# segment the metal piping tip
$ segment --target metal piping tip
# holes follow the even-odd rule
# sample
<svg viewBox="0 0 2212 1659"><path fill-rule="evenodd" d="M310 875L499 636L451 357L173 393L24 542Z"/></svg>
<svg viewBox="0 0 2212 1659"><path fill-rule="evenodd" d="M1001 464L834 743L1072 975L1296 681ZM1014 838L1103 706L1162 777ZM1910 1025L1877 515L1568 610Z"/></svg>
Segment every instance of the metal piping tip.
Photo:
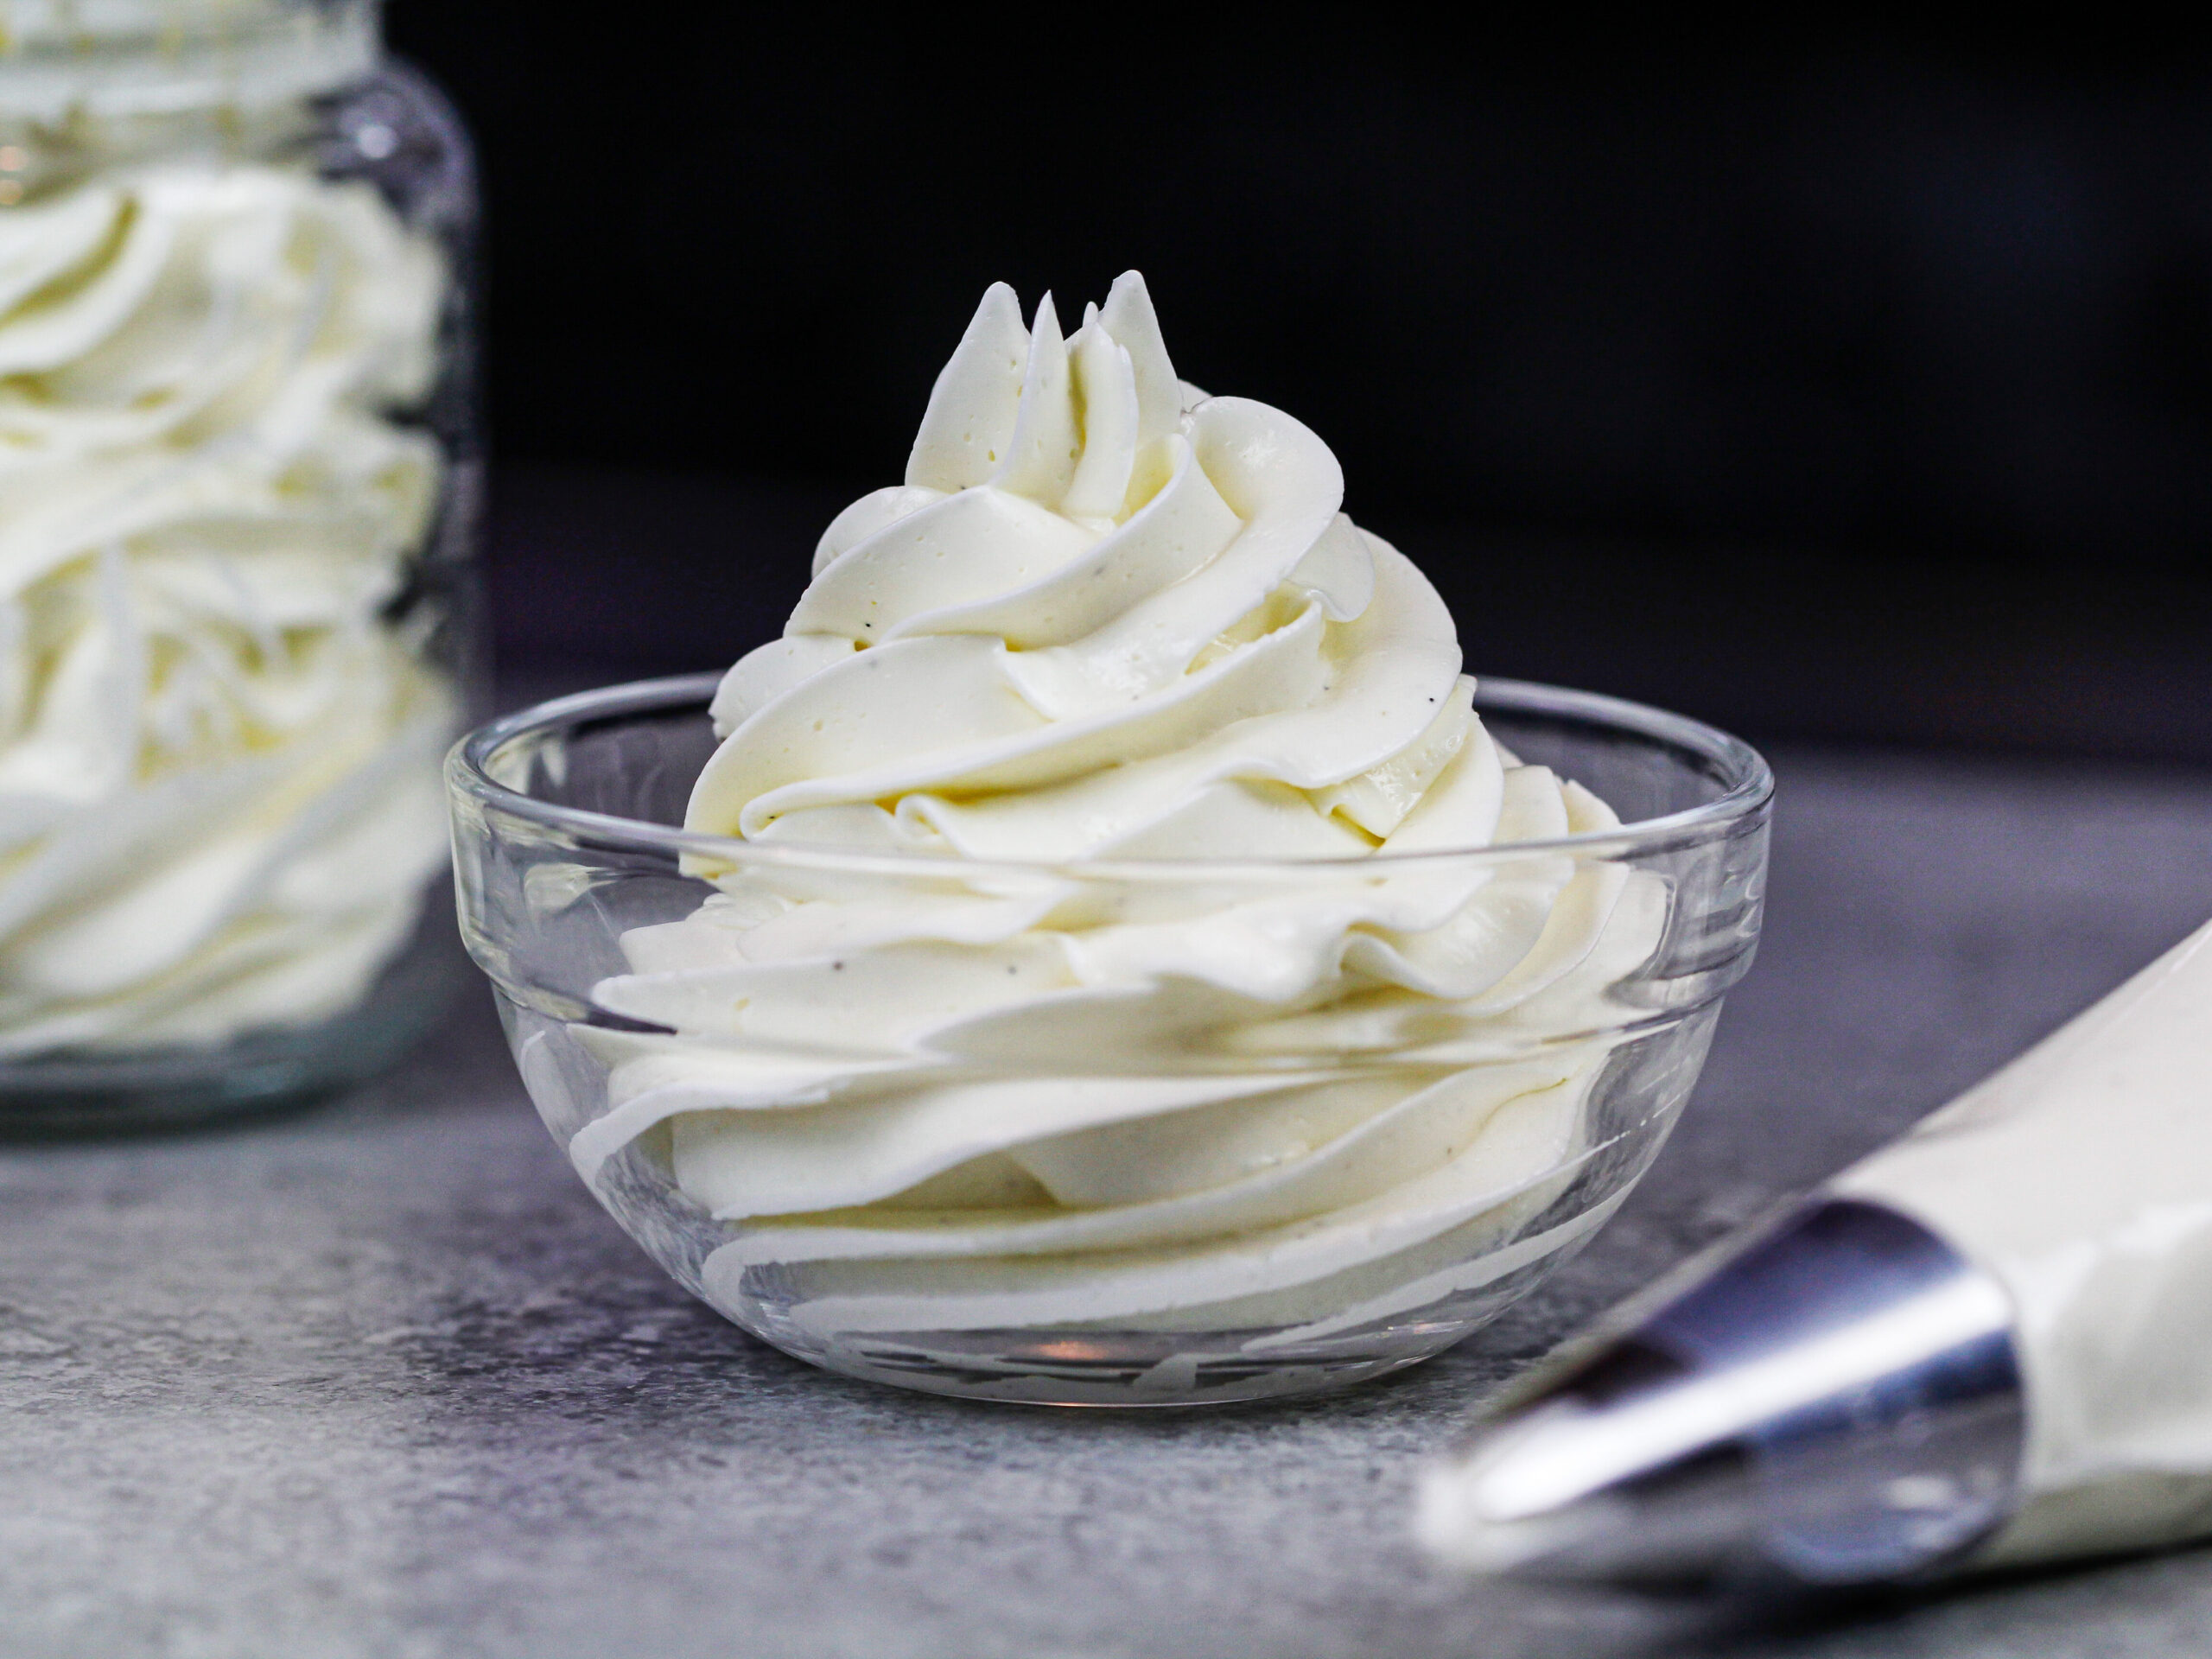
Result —
<svg viewBox="0 0 2212 1659"><path fill-rule="evenodd" d="M1818 1198L1743 1238L1685 1288L1662 1291L1548 1363L1499 1404L1474 1439L1425 1479L1416 1535L1440 1557L1478 1572L1526 1577L1662 1582L1713 1580L1838 1585L1932 1573L1966 1554L1999 1525L2013 1503L2024 1422L2009 1299L1996 1281L1910 1217L1860 1200Z"/></svg>

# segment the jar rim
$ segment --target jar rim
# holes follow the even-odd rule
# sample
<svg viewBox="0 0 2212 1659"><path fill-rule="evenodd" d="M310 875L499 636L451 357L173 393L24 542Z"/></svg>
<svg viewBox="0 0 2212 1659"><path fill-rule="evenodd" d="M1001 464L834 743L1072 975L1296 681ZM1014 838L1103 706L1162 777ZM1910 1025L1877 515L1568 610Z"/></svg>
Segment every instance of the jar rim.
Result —
<svg viewBox="0 0 2212 1659"><path fill-rule="evenodd" d="M374 71L381 49L381 0L196 0L196 3L109 0L99 5L18 7L0 35L0 118L57 124L80 115L96 120L170 117L206 109L269 107L314 98L359 80Z"/></svg>
<svg viewBox="0 0 2212 1659"><path fill-rule="evenodd" d="M1506 678L1477 678L1476 709L1556 718L1688 753L1704 763L1725 787L1710 801L1611 828L1502 845L1310 859L1111 857L1036 861L854 850L823 844L750 841L547 801L500 781L491 770L499 753L518 740L567 728L678 710L709 702L721 676L704 673L620 683L545 701L490 721L461 738L449 752L445 772L451 797L610 850L622 849L732 868L750 866L925 879L996 872L1016 877L1067 871L1096 880L1281 880L1286 874L1397 874L1471 861L1503 862L1552 853L1615 859L1647 855L1716 839L1762 814L1774 792L1772 770L1756 747L1721 729L1678 714L1611 696Z"/></svg>

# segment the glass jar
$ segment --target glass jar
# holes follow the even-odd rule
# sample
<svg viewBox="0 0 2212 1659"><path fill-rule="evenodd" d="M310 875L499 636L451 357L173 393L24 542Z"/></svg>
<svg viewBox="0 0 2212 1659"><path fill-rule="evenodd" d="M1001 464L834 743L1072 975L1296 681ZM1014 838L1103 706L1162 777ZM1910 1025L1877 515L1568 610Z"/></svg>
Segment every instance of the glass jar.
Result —
<svg viewBox="0 0 2212 1659"><path fill-rule="evenodd" d="M749 1331L798 1357L842 1372L938 1393L1041 1403L1151 1406L1228 1402L1335 1387L1418 1362L1459 1339L1533 1287L1616 1210L1664 1141L1696 1079L1725 992L1751 963L1762 912L1770 774L1748 746L1693 721L1599 696L1486 679L1474 706L1501 747L1598 792L1627 823L1469 849L1325 860L994 861L732 839L675 829L715 741L709 676L590 692L504 718L467 738L448 760L462 935L493 986L523 1079L547 1125L601 1203L678 1282Z"/></svg>
<svg viewBox="0 0 2212 1659"><path fill-rule="evenodd" d="M417 73L382 61L373 0L17 0L0 19L0 1132L163 1120L294 1098L367 1074L421 1032L455 977L443 904L429 902L446 859L437 761L470 703L481 461L474 384L474 164L454 112Z"/></svg>

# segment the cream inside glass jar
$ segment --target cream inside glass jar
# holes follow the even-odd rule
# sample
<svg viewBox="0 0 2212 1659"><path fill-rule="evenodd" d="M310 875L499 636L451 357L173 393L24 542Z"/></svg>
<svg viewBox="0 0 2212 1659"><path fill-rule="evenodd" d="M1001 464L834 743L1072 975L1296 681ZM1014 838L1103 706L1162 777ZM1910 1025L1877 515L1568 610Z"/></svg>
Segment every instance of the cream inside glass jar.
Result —
<svg viewBox="0 0 2212 1659"><path fill-rule="evenodd" d="M468 394L467 264L474 195L467 142L442 99L410 71L380 67L374 8L292 0L114 0L104 5L14 5L0 37L0 1115L39 1122L108 1122L289 1096L369 1070L421 1025L440 978L416 943L445 848L435 759L455 728L468 656L465 582L478 465Z"/></svg>

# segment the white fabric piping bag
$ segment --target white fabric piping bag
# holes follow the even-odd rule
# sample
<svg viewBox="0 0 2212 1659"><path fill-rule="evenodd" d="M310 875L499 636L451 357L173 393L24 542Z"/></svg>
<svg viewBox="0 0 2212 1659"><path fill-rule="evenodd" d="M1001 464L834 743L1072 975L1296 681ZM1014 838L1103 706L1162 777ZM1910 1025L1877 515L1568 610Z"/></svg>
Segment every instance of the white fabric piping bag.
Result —
<svg viewBox="0 0 2212 1659"><path fill-rule="evenodd" d="M1423 1489L1419 1535L1440 1555L1479 1570L1573 1578L1770 1580L1828 1585L1910 1578L2157 1547L2212 1534L2212 925L2206 925L2051 1036L1809 1197L1669 1275L1506 1392L1472 1441L1430 1472Z"/></svg>

